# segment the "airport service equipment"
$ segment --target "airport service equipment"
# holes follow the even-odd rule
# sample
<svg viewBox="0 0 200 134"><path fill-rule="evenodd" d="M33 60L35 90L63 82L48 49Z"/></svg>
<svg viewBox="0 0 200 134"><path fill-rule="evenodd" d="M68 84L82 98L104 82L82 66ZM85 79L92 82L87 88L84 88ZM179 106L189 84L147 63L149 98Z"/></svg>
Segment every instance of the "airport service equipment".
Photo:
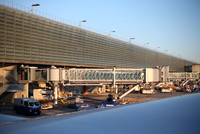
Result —
<svg viewBox="0 0 200 134"><path fill-rule="evenodd" d="M15 98L14 101L14 110L20 113L32 115L30 114L38 114L38 116L41 112L41 108L40 104L36 99L32 98Z"/></svg>
<svg viewBox="0 0 200 134"><path fill-rule="evenodd" d="M142 92L144 94L156 94L157 91L154 89L143 89Z"/></svg>
<svg viewBox="0 0 200 134"><path fill-rule="evenodd" d="M171 88L165 87L167 88L163 88L162 87L161 92L168 93L172 93L176 91L174 89L170 87Z"/></svg>

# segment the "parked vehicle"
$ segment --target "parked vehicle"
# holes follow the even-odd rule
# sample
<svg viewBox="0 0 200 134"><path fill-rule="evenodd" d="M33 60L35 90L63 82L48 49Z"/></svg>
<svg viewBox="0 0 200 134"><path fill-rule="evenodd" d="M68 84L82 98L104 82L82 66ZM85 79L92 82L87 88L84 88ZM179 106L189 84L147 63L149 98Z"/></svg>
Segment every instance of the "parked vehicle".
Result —
<svg viewBox="0 0 200 134"><path fill-rule="evenodd" d="M158 92L154 89L143 89L142 92L144 94L156 94Z"/></svg>
<svg viewBox="0 0 200 134"><path fill-rule="evenodd" d="M114 101L114 96L110 94L108 94L108 96L107 101L102 103L100 107L102 108L107 107L112 107L118 105L118 103ZM119 96L119 98L120 98L120 97Z"/></svg>
<svg viewBox="0 0 200 134"><path fill-rule="evenodd" d="M176 92L173 88L169 87L165 87L161 89L161 92L166 93L172 93Z"/></svg>
<svg viewBox="0 0 200 134"><path fill-rule="evenodd" d="M84 99L81 98L81 96L73 96L75 97L70 97L66 100L66 104L68 104L68 107L71 108L75 108L76 110L77 105L80 105L84 103Z"/></svg>
<svg viewBox="0 0 200 134"><path fill-rule="evenodd" d="M32 98L15 98L14 101L14 106L13 106L15 111L19 112L20 113L31 115L35 114L34 115L38 114L36 115L39 115L41 112L41 106L40 104L36 99Z"/></svg>
<svg viewBox="0 0 200 134"><path fill-rule="evenodd" d="M153 83L147 83L143 85L142 85L141 89L141 93L146 94L155 94L158 92L153 88L155 88L155 84Z"/></svg>

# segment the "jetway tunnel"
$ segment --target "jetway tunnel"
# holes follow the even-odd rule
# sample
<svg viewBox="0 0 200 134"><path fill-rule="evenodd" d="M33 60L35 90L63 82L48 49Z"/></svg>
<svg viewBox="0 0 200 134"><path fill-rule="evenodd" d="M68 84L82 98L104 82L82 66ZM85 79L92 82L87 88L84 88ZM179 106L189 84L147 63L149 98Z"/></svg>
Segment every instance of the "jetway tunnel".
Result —
<svg viewBox="0 0 200 134"><path fill-rule="evenodd" d="M60 85L60 84L65 87L69 87L75 86L73 87L80 86L98 86L102 87L104 85L114 85L114 87L118 84L131 84L142 83L144 80L144 73L143 69L119 69L117 68L109 69L85 68L80 69L76 68L64 69L66 68L55 68L57 67L53 66L50 68L40 68L36 67L20 66L18 73L18 80L21 82L26 82L31 83L36 82L41 82L50 83L54 93L54 96L55 104L57 104L58 93ZM40 87L39 85L38 88Z"/></svg>

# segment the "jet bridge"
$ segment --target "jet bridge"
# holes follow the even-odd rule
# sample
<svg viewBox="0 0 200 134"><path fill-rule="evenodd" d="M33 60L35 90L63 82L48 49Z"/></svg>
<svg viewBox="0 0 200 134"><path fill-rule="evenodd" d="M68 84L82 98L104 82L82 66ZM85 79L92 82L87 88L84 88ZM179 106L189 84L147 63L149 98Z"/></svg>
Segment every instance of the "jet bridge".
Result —
<svg viewBox="0 0 200 134"><path fill-rule="evenodd" d="M143 82L144 78L144 74L143 69L67 69L69 70L65 70L65 82L67 82L68 83L64 85L71 85L88 84L126 84L130 84Z"/></svg>
<svg viewBox="0 0 200 134"><path fill-rule="evenodd" d="M53 67L55 68L41 68L43 69L28 67L26 68L22 68L19 70L19 74L18 79L20 81L27 81L31 82L33 81L60 82L64 83L67 85L78 84L76 85L87 84L114 84L112 83L119 84L134 84L139 83L144 81L144 70L142 69L115 69L117 68L111 69L84 69L70 68L72 69L59 68Z"/></svg>

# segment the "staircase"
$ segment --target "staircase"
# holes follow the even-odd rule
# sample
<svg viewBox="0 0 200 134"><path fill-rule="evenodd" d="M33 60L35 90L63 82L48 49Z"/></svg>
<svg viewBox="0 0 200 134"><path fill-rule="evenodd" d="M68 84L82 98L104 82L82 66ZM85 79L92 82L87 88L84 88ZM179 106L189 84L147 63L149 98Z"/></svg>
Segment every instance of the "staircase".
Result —
<svg viewBox="0 0 200 134"><path fill-rule="evenodd" d="M131 92L135 90L139 90L140 89L139 85L137 85L135 86L120 96L119 99L121 99L127 95Z"/></svg>

